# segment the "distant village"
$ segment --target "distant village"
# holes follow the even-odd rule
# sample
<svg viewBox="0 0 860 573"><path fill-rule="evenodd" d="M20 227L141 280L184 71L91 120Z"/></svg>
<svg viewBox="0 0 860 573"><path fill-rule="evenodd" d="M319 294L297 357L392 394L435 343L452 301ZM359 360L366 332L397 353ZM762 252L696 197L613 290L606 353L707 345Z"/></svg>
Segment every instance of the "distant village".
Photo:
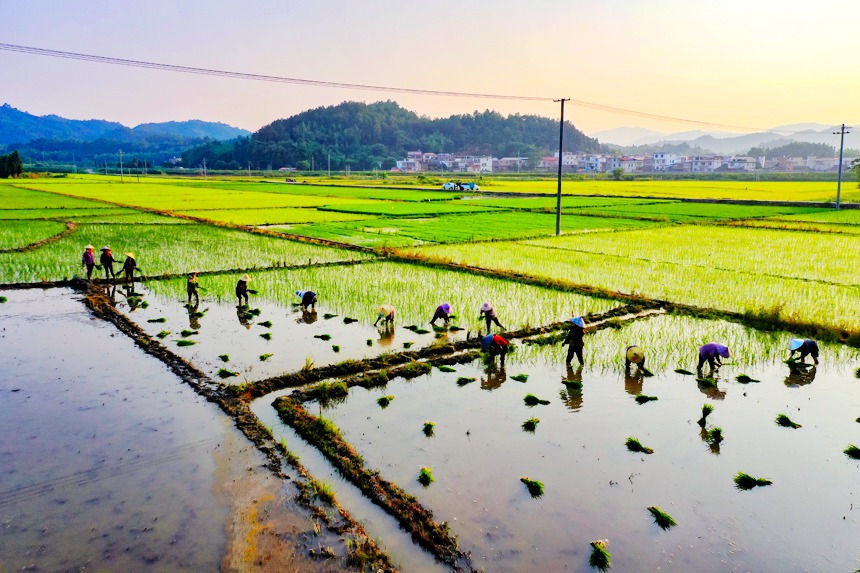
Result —
<svg viewBox="0 0 860 573"><path fill-rule="evenodd" d="M668 153L654 153L650 155L622 156L607 154L580 154L565 151L561 156L562 169L567 172L584 173L610 173L619 168L626 174L639 173L704 173L769 171L784 172L825 172L838 170L839 159L835 157L765 157L706 155L679 155ZM449 171L454 172L483 173L529 171L537 170L553 172L558 170L559 154L542 157L537 165L529 157L496 157L410 151L405 159L399 160L391 171L412 173ZM849 169L854 158L843 158L843 169Z"/></svg>

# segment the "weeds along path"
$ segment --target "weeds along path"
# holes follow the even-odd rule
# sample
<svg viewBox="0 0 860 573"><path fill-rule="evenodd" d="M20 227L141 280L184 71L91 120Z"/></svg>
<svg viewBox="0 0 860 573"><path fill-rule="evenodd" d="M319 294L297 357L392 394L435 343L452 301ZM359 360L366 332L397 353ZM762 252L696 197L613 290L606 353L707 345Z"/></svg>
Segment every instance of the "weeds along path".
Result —
<svg viewBox="0 0 860 573"><path fill-rule="evenodd" d="M63 239L69 236L75 232L77 228L77 223L73 221L66 221L65 223L66 229L57 234L40 240L22 247L4 249L0 249L0 253L11 253L31 251L38 249L46 245Z"/></svg>
<svg viewBox="0 0 860 573"><path fill-rule="evenodd" d="M79 280L73 285L85 295L84 302L94 315L113 324L124 334L128 336L145 352L161 361L179 378L208 400L216 404L233 419L236 426L270 462L266 466L279 478L295 483L298 490L295 500L327 525L332 532L341 535L346 534L356 539L356 550L361 550L375 570L396 571L390 559L367 534L362 525L334 500L330 503L333 513L314 503L306 488L313 487L311 477L295 456L289 454L283 446L274 442L269 431L260 423L251 411L247 402L243 401L212 380L190 363L177 356L158 341L148 336L145 332L110 305L110 301L99 288ZM295 476L286 472L287 463L296 470Z"/></svg>

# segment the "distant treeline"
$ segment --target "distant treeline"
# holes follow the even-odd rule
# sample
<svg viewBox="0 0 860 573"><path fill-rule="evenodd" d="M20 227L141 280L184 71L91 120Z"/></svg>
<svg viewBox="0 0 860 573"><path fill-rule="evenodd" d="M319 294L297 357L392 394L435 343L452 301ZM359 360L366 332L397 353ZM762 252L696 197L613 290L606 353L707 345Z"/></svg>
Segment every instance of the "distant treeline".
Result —
<svg viewBox="0 0 860 573"><path fill-rule="evenodd" d="M23 172L23 163L17 150L14 150L11 154L5 155L0 155L0 179L6 179L10 177L19 177Z"/></svg>
<svg viewBox="0 0 860 573"><path fill-rule="evenodd" d="M182 153L183 164L186 168L199 166L205 157L208 166L214 169L235 169L248 167L249 162L254 169L293 167L303 170L332 168L339 171L347 169L355 170L390 169L410 151L458 153L499 157L528 157L534 159L557 151L559 124L553 119L531 115L513 115L506 117L496 112L487 111L438 119L423 117L401 107L395 102L389 101L370 104L347 102L334 106L317 108L269 124L250 136L227 142L212 141ZM596 139L589 138L568 122L564 126L565 151L582 152L604 151Z"/></svg>

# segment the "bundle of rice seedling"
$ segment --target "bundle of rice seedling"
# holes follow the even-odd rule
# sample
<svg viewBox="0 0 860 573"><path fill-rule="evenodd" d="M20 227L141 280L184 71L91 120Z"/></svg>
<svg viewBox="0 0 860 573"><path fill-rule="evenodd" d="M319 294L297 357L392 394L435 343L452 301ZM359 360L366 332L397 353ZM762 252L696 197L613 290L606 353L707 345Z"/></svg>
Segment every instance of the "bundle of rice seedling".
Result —
<svg viewBox="0 0 860 573"><path fill-rule="evenodd" d="M526 485L526 487L531 496L536 498L542 496L544 492L544 484L536 480L533 480L527 477L523 477L519 480Z"/></svg>
<svg viewBox="0 0 860 573"><path fill-rule="evenodd" d="M589 559L590 566L600 570L605 571L609 569L611 565L611 556L607 550L608 540L603 540L591 541L592 552Z"/></svg>
<svg viewBox="0 0 860 573"><path fill-rule="evenodd" d="M734 477L734 481L738 489L747 490L757 487L772 485L772 481L762 478L755 478L743 472L740 472Z"/></svg>
<svg viewBox="0 0 860 573"><path fill-rule="evenodd" d="M181 347L185 347L189 346L194 345L198 342L191 340L189 340L181 339L177 341L177 345Z"/></svg>
<svg viewBox="0 0 860 573"><path fill-rule="evenodd" d="M272 336L273 335L269 332L264 333L260 334L260 337L264 338L266 340L271 340Z"/></svg>
<svg viewBox="0 0 860 573"><path fill-rule="evenodd" d="M655 396L651 396L640 394L634 397L635 401L639 404L644 404L650 401L655 401L659 399Z"/></svg>
<svg viewBox="0 0 860 573"><path fill-rule="evenodd" d="M473 382L476 381L476 377L459 377L456 382L458 385L463 386Z"/></svg>
<svg viewBox="0 0 860 573"><path fill-rule="evenodd" d="M546 405L550 404L550 401L540 399L532 394L528 394L523 398L526 405L529 406L542 405Z"/></svg>
<svg viewBox="0 0 860 573"><path fill-rule="evenodd" d="M163 330L156 334L156 335L159 339L163 339L170 335L172 331Z"/></svg>
<svg viewBox="0 0 860 573"><path fill-rule="evenodd" d="M434 435L435 422L429 421L424 423L423 428L422 430L425 435L425 436L430 437Z"/></svg>
<svg viewBox="0 0 860 573"><path fill-rule="evenodd" d="M511 379L515 380L516 381L525 383L528 379L528 375L524 374L519 374L511 377Z"/></svg>
<svg viewBox="0 0 860 573"><path fill-rule="evenodd" d="M776 417L775 421L778 425L795 429L802 427L801 425L794 422L785 414L780 414Z"/></svg>
<svg viewBox="0 0 860 573"><path fill-rule="evenodd" d="M736 378L736 380L740 383L744 384L753 383L757 383L761 381L757 379L755 379L745 374L739 374Z"/></svg>
<svg viewBox="0 0 860 573"><path fill-rule="evenodd" d="M699 425L704 428L706 424L706 420L708 415L712 413L714 409L713 405L709 404L710 403L705 403L702 407L702 417L698 421Z"/></svg>
<svg viewBox="0 0 860 573"><path fill-rule="evenodd" d="M377 401L378 405L382 407L382 408L386 408L395 397L392 395L388 395L378 398Z"/></svg>
<svg viewBox="0 0 860 573"><path fill-rule="evenodd" d="M218 356L223 362L228 362L230 359L229 355L227 354L223 354Z"/></svg>
<svg viewBox="0 0 860 573"><path fill-rule="evenodd" d="M694 373L688 370L680 368L673 370L677 373L684 375L693 375Z"/></svg>
<svg viewBox="0 0 860 573"><path fill-rule="evenodd" d="M446 372L448 373L457 371L456 370L456 369L446 365L441 365L436 367L442 372Z"/></svg>
<svg viewBox="0 0 860 573"><path fill-rule="evenodd" d="M430 485L435 479L432 474L432 469L428 467L421 467L417 481L426 487Z"/></svg>
<svg viewBox="0 0 860 573"><path fill-rule="evenodd" d="M259 360L262 361L266 361L274 354L270 353L266 353L259 356Z"/></svg>
<svg viewBox="0 0 860 573"><path fill-rule="evenodd" d="M655 506L652 506L647 508L654 518L656 524L663 529L668 529L677 525L676 521L670 516Z"/></svg>
<svg viewBox="0 0 860 573"><path fill-rule="evenodd" d="M538 418L533 417L523 422L522 426L523 430L530 432L534 432L537 425L540 421Z"/></svg>
<svg viewBox="0 0 860 573"><path fill-rule="evenodd" d="M314 338L321 339L319 340L327 341L331 339L331 335L327 334L320 334L318 335L314 335Z"/></svg>
<svg viewBox="0 0 860 573"><path fill-rule="evenodd" d="M217 373L219 377L223 379L226 378L239 376L239 373L222 368L220 368Z"/></svg>
<svg viewBox="0 0 860 573"><path fill-rule="evenodd" d="M651 454L655 451L653 449L642 445L637 439L631 436L627 438L625 444L629 451L640 453Z"/></svg>

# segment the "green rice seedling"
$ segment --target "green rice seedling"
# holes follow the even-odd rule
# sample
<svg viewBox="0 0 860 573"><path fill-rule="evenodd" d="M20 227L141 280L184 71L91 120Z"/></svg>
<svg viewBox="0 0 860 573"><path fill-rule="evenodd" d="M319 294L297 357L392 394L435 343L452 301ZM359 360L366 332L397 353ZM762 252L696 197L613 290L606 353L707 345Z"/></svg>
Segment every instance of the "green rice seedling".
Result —
<svg viewBox="0 0 860 573"><path fill-rule="evenodd" d="M772 481L764 478L755 478L743 472L738 472L734 478L734 481L738 489L747 490L753 489L755 487L760 487L772 485Z"/></svg>
<svg viewBox="0 0 860 573"><path fill-rule="evenodd" d="M338 345L332 345L332 350L335 352L340 352L341 347Z"/></svg>
<svg viewBox="0 0 860 573"><path fill-rule="evenodd" d="M438 333L445 332L447 329L444 327L436 325L433 325L432 327L433 331L434 331Z"/></svg>
<svg viewBox="0 0 860 573"><path fill-rule="evenodd" d="M252 315L253 316L258 316L261 314L261 310L258 308L254 308L256 309L252 309L248 310L248 314Z"/></svg>
<svg viewBox="0 0 860 573"><path fill-rule="evenodd" d="M259 356L259 360L262 361L266 361L274 355L271 353L267 353Z"/></svg>
<svg viewBox="0 0 860 573"><path fill-rule="evenodd" d="M326 312L323 316L323 318L327 320L338 316L337 314L327 313Z"/></svg>
<svg viewBox="0 0 860 573"><path fill-rule="evenodd" d="M711 445L718 445L724 440L721 427L713 427L707 431L707 442Z"/></svg>
<svg viewBox="0 0 860 573"><path fill-rule="evenodd" d="M424 423L422 431L428 437L432 437L434 434L435 422L429 421Z"/></svg>
<svg viewBox="0 0 860 573"><path fill-rule="evenodd" d="M345 317L342 321L346 324L350 324L358 321L358 319L353 318L349 317Z"/></svg>
<svg viewBox="0 0 860 573"><path fill-rule="evenodd" d="M535 432L537 424L541 421L537 418L533 417L523 422L522 427L524 431L531 432Z"/></svg>
<svg viewBox="0 0 860 573"><path fill-rule="evenodd" d="M855 422L860 423L860 417L858 417L855 421Z"/></svg>
<svg viewBox="0 0 860 573"><path fill-rule="evenodd" d="M625 444L629 451L640 453L651 454L655 451L651 448L643 446L637 439L631 436L627 438Z"/></svg>
<svg viewBox="0 0 860 573"><path fill-rule="evenodd" d="M191 340L181 339L177 341L177 345L181 347L185 347L193 345L194 345L198 342Z"/></svg>
<svg viewBox="0 0 860 573"><path fill-rule="evenodd" d="M654 518L656 524L665 530L677 525L676 521L670 516L664 512L659 507L651 506L647 508Z"/></svg>
<svg viewBox="0 0 860 573"><path fill-rule="evenodd" d="M367 339L366 342L367 346L372 346L373 344L373 340L371 339Z"/></svg>
<svg viewBox="0 0 860 573"><path fill-rule="evenodd" d="M310 483L312 487L314 496L321 501L330 505L334 502L334 491L332 487L329 483L313 479L312 479Z"/></svg>
<svg viewBox="0 0 860 573"><path fill-rule="evenodd" d="M854 373L856 378L860 379L860 367L858 367L855 371ZM1 302L5 302L5 299L4 301Z"/></svg>
<svg viewBox="0 0 860 573"><path fill-rule="evenodd" d="M405 328L405 329L413 331L413 332L419 328L415 325L407 325L403 327Z"/></svg>
<svg viewBox="0 0 860 573"><path fill-rule="evenodd" d="M403 344L403 348L407 349L409 348L414 344L411 342L406 342L404 343Z"/></svg>
<svg viewBox="0 0 860 573"><path fill-rule="evenodd" d="M417 329L413 330L414 333L424 335L422 334L427 334L431 331L421 328L415 328Z"/></svg>
<svg viewBox="0 0 860 573"><path fill-rule="evenodd" d="M231 357L227 354L222 354L217 357L220 359L224 362L229 362L230 358Z"/></svg>
<svg viewBox="0 0 860 573"><path fill-rule="evenodd" d="M0 296L0 303L4 303L8 302L8 298L4 296ZM858 369L858 372L860 372L860 369Z"/></svg>
<svg viewBox="0 0 860 573"><path fill-rule="evenodd" d="M341 381L334 382L321 382L307 391L308 395L317 400L324 407L332 403L338 402L346 398L350 392L345 382Z"/></svg>
<svg viewBox="0 0 860 573"><path fill-rule="evenodd" d="M755 379L745 374L739 374L736 378L736 380L740 383L744 384L753 383L757 383L761 381L757 379Z"/></svg>
<svg viewBox="0 0 860 573"><path fill-rule="evenodd" d="M238 372L231 371L224 368L220 368L217 373L219 377L223 379L226 378L239 376Z"/></svg>
<svg viewBox="0 0 860 573"><path fill-rule="evenodd" d="M266 328L271 328L272 324L271 321L267 321L261 322L257 324Z"/></svg>
<svg viewBox="0 0 860 573"><path fill-rule="evenodd" d="M583 388L583 384L581 381L575 380L562 379L562 383L569 389L576 390L580 390Z"/></svg>
<svg viewBox="0 0 860 573"><path fill-rule="evenodd" d="M611 565L611 555L607 550L608 540L604 539L590 542L592 549L589 559L590 566L601 571L607 571Z"/></svg>
<svg viewBox="0 0 860 573"><path fill-rule="evenodd" d="M159 339L163 339L170 335L172 331L163 330L156 334L156 335Z"/></svg>
<svg viewBox="0 0 860 573"><path fill-rule="evenodd" d="M696 382L700 385L707 388L717 388L717 382L715 378L711 377L697 377Z"/></svg>
<svg viewBox="0 0 860 573"><path fill-rule="evenodd" d="M386 408L395 397L392 395L387 395L381 397L377 399L377 403L380 407L385 408Z"/></svg>
<svg viewBox="0 0 860 573"><path fill-rule="evenodd" d="M511 377L513 380L524 383L527 382L529 376L525 374L519 374Z"/></svg>
<svg viewBox="0 0 860 573"><path fill-rule="evenodd" d="M319 340L327 341L331 339L331 335L327 334L321 334L319 335L314 335L314 338L321 339Z"/></svg>
<svg viewBox="0 0 860 573"><path fill-rule="evenodd" d="M655 401L659 399L655 396L651 396L640 394L634 397L635 401L639 404L644 404L650 401Z"/></svg>
<svg viewBox="0 0 860 573"><path fill-rule="evenodd" d="M148 308L149 304L147 301L142 301L139 306L144 309Z"/></svg>
<svg viewBox="0 0 860 573"><path fill-rule="evenodd" d="M441 365L436 367L442 372L450 373L451 372L455 372L456 370L455 368L445 365Z"/></svg>
<svg viewBox="0 0 860 573"><path fill-rule="evenodd" d="M801 425L794 422L785 414L780 414L776 416L775 422L779 425L785 427L796 429L802 427Z"/></svg>
<svg viewBox="0 0 860 573"><path fill-rule="evenodd" d="M207 310L201 311L194 311L188 314L192 318L202 318L206 313L208 309Z"/></svg>
<svg viewBox="0 0 860 573"><path fill-rule="evenodd" d="M185 329L187 330L182 330L180 334L184 338L186 338L193 335L198 335L200 331L193 330L189 330Z"/></svg>
<svg viewBox="0 0 860 573"><path fill-rule="evenodd" d="M707 417L713 412L714 408L712 404L706 403L702 406L702 417L698 420L698 424L703 428L705 427Z"/></svg>
<svg viewBox="0 0 860 573"><path fill-rule="evenodd" d="M419 472L417 480L420 483L425 487L430 486L428 485L436 480L432 474L432 469L428 467L422 467Z"/></svg>
<svg viewBox="0 0 860 573"><path fill-rule="evenodd" d="M673 370L677 373L684 375L694 375L694 373L688 370L680 368Z"/></svg>
<svg viewBox="0 0 860 573"><path fill-rule="evenodd" d="M860 449L856 445L850 444L843 452L849 457L856 460L860 460Z"/></svg>
<svg viewBox="0 0 860 573"><path fill-rule="evenodd" d="M520 480L526 487L530 495L535 498L538 498L542 496L544 492L544 485L541 481L533 480L527 477L522 477Z"/></svg>
<svg viewBox="0 0 860 573"><path fill-rule="evenodd" d="M540 399L532 394L528 394L523 398L526 405L531 407L537 405L546 405L550 404L550 401Z"/></svg>
<svg viewBox="0 0 860 573"><path fill-rule="evenodd" d="M148 323L164 323L168 320L167 319L163 317L159 317L161 318L151 319L147 320Z"/></svg>
<svg viewBox="0 0 860 573"><path fill-rule="evenodd" d="M476 377L459 377L456 382L459 386L463 386L476 381Z"/></svg>
<svg viewBox="0 0 860 573"><path fill-rule="evenodd" d="M261 337L268 341L269 340L271 340L272 336L273 335L269 332L264 333L260 334L260 338Z"/></svg>
<svg viewBox="0 0 860 573"><path fill-rule="evenodd" d="M464 329L458 326L454 325L451 326L447 329L452 332L456 332L464 330Z"/></svg>

